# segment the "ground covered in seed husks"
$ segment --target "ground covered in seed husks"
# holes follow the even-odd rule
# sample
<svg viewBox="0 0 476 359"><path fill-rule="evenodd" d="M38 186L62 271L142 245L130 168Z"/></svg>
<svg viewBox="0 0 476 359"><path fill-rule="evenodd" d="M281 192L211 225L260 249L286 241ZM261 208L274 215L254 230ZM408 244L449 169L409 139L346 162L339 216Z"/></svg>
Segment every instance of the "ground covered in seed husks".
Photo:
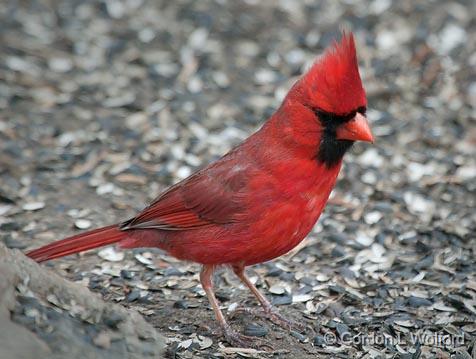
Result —
<svg viewBox="0 0 476 359"><path fill-rule="evenodd" d="M257 306L251 295L226 269L216 276L217 294L235 329L264 341L262 350L233 349L216 334L216 323L198 279L199 265L177 261L155 250L140 249L123 252L108 248L47 263L51 270L100 294L107 301L135 309L167 337L169 358L312 358L476 358L476 195L476 39L473 1L344 1L184 1L127 0L81 1L44 0L25 2L7 2L0 7L0 239L10 248L30 249L82 230L128 219L168 186L221 155L250 134L275 110L293 81L338 33L341 26L353 30L356 36L363 80L368 92L368 115L377 140L374 146L358 144L347 157L331 202L306 242L283 258L248 269L252 278L284 314L307 325L306 331L290 333L266 321L246 314L231 316L236 305ZM33 316L26 300L16 317Z"/></svg>

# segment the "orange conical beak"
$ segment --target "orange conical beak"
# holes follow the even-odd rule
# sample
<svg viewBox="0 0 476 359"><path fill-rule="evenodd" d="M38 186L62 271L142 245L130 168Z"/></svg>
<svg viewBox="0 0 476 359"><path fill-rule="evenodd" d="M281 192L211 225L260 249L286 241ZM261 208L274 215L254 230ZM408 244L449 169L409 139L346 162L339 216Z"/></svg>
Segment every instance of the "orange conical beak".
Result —
<svg viewBox="0 0 476 359"><path fill-rule="evenodd" d="M371 131L367 120L365 116L358 112L355 117L350 121L337 128L336 133L336 138L340 140L348 140L357 141L374 142L374 138Z"/></svg>

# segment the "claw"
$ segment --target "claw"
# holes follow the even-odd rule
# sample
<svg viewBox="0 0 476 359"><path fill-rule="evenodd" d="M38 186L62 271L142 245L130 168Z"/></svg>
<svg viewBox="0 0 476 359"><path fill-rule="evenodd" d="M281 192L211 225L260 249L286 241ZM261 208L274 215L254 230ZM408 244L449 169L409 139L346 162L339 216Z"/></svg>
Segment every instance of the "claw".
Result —
<svg viewBox="0 0 476 359"><path fill-rule="evenodd" d="M272 306L260 309L245 307L239 307L234 310L231 315L238 313L246 313L262 318L269 320L273 323L287 330L295 329L300 331L304 331L307 327L305 325L288 319L281 315L277 309Z"/></svg>
<svg viewBox="0 0 476 359"><path fill-rule="evenodd" d="M264 308L263 311L264 312L266 317L272 322L277 325L288 330L296 329L300 331L301 331L305 330L306 326L303 324L289 319L280 314L278 310L277 309L273 307L268 307L270 308Z"/></svg>
<svg viewBox="0 0 476 359"><path fill-rule="evenodd" d="M259 349L261 342L256 339L256 338L240 334L234 330L230 326L226 326L223 330L223 335L228 343L235 347L248 348Z"/></svg>
<svg viewBox="0 0 476 359"><path fill-rule="evenodd" d="M241 310L250 313L259 317L262 317L267 319L279 326L288 330L295 329L302 331L307 327L303 324L292 321L285 318L275 309L266 297L262 294L245 274L243 265L233 265L233 270L240 280L247 286L257 299L261 305L263 309L260 311L254 311L251 309L247 309Z"/></svg>

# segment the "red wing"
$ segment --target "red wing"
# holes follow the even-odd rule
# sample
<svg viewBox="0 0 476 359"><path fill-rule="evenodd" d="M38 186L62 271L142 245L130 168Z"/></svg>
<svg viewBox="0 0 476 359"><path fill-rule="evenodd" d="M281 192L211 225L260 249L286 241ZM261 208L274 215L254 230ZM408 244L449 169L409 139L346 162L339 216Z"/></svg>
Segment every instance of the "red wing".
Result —
<svg viewBox="0 0 476 359"><path fill-rule="evenodd" d="M244 211L244 201L247 178L245 171L237 171L230 173L229 168L219 168L211 166L207 170L201 171L194 175L175 185L161 195L148 207L135 217L122 225L121 229L142 229L149 228L167 230L180 230L193 229L216 224L224 224L236 222Z"/></svg>

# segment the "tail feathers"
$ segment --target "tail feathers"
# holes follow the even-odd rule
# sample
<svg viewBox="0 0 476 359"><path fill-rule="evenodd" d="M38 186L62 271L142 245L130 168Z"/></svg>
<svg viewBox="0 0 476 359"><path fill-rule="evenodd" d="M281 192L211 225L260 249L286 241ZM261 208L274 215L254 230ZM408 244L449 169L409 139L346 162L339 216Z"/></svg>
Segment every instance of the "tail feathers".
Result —
<svg viewBox="0 0 476 359"><path fill-rule="evenodd" d="M26 254L29 257L38 262L42 262L48 260L68 255L111 244L118 242L127 237L127 232L119 229L117 225L111 225L73 236L52 243L31 251Z"/></svg>

